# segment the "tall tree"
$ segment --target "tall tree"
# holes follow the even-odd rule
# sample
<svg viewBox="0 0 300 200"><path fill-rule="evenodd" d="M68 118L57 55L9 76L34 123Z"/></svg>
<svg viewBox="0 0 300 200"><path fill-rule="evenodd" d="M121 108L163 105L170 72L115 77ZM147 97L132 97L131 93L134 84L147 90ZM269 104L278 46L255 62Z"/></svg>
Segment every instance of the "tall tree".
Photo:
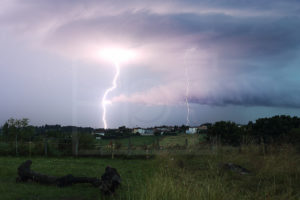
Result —
<svg viewBox="0 0 300 200"><path fill-rule="evenodd" d="M29 126L29 120L28 118L18 119L11 118L7 120L3 126L2 130L3 132L4 137L8 140L12 140L16 139L17 142L18 139L29 140L30 140L34 133L34 128L31 126Z"/></svg>

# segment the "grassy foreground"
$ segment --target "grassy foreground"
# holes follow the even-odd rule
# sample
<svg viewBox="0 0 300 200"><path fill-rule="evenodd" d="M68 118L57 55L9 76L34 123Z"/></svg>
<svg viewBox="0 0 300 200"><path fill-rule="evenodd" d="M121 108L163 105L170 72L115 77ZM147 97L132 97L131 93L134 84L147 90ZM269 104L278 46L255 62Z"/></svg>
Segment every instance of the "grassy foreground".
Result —
<svg viewBox="0 0 300 200"><path fill-rule="evenodd" d="M101 176L106 165L110 165L118 169L123 181L122 186L113 197L103 197L97 189L84 184L63 188L58 188L54 186L49 186L39 185L35 183L15 183L16 172L17 166L27 158L0 157L0 200L37 200L41 199L58 200L121 199L194 199L228 200L233 199L262 199L266 200L281 199L300 199L300 156L294 149L288 146L283 146L269 149L267 154L262 151L260 147L254 146L249 146L239 149L228 147L222 147L211 149L202 147L187 149L188 155L170 155L166 153L158 156L154 159L146 160L133 160L89 158L33 158L33 164L32 169L42 173L59 176L71 173L77 176ZM241 165L252 172L247 175L241 175L237 173L223 169L221 165L229 162ZM206 153L199 154L202 151Z"/></svg>
<svg viewBox="0 0 300 200"><path fill-rule="evenodd" d="M154 170L156 165L154 160L118 160L91 158L32 158L32 170L49 175L62 176L68 174L72 174L76 176L100 177L104 172L105 167L109 165L116 168L120 174L123 182L122 187L118 189L118 191L114 198L121 199L129 199L133 196L136 196L139 190L143 187L145 182L154 174ZM62 200L72 200L101 199L100 191L96 188L92 187L88 184L79 184L71 187L59 188L53 186L39 185L35 183L16 183L15 179L17 176L17 166L28 158L0 157L0 200L37 200L41 199Z"/></svg>

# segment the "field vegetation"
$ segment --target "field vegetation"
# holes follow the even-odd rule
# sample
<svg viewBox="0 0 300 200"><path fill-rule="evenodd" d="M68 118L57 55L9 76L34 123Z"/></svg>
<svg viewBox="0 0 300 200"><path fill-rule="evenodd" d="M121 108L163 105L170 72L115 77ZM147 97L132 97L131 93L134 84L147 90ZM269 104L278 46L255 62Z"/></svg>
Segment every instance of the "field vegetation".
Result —
<svg viewBox="0 0 300 200"><path fill-rule="evenodd" d="M165 152L152 159L126 159L82 158L33 158L33 170L51 175L61 176L69 173L80 176L100 177L106 165L117 168L122 178L122 185L114 196L103 197L98 190L85 184L62 188L58 188L54 186L39 185L35 183L15 183L17 166L28 158L22 157L0 157L0 181L1 199L5 200L18 199L59 199L63 200L68 199L78 200L99 199L200 199L248 199L300 199L300 156L296 149L290 145L276 146L270 146L267 154L262 145L244 145L240 147L224 146L201 146L189 146L186 155L179 155L169 154ZM226 163L234 163L250 170L249 174L241 174L236 171L228 170L222 166Z"/></svg>
<svg viewBox="0 0 300 200"><path fill-rule="evenodd" d="M54 143L58 140L41 141L37 140L33 142L20 138L17 149L14 140L17 135L7 135L0 144L0 184L1 200L63 200L128 199L147 200L166 199L179 200L183 199L224 200L238 199L245 200L295 200L300 199L300 119L295 117L281 116L275 116L271 118L258 119L255 123L250 122L246 125L241 126L231 122L217 122L213 124L208 124L208 132L194 135L179 134L175 136L138 136L114 139L96 140L83 132L79 134L79 151L92 149L98 151L107 148L108 156L84 157L77 156L71 157L73 145L68 139L60 138L61 143ZM87 184L80 184L63 188L53 186L39 185L35 183L15 183L18 165L30 158L33 162L32 169L38 172L56 176L71 174L75 176L100 177L103 173L106 166L109 165L117 169L122 179L122 185L113 196L102 196L99 190ZM113 156L118 151L130 156L121 157ZM26 130L21 127L13 132L20 134ZM138 157L131 156L139 151L142 155ZM45 143L48 151L47 157L44 155Z"/></svg>

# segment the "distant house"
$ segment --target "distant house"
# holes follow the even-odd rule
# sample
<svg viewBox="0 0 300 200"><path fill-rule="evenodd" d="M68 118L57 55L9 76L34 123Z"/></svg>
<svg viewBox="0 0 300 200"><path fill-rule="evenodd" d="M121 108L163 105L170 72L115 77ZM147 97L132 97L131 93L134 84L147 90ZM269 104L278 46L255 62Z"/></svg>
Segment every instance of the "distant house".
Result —
<svg viewBox="0 0 300 200"><path fill-rule="evenodd" d="M190 128L186 130L186 134L193 134L197 133L198 127L188 127Z"/></svg>
<svg viewBox="0 0 300 200"><path fill-rule="evenodd" d="M105 133L103 132L99 132L92 134L96 136L94 137L98 140L102 138L100 137L105 135Z"/></svg>
<svg viewBox="0 0 300 200"><path fill-rule="evenodd" d="M146 128L144 134L141 134L147 136L154 135L154 129L148 128L147 130Z"/></svg>
<svg viewBox="0 0 300 200"><path fill-rule="evenodd" d="M145 129L141 128L134 128L132 132L134 134L141 134L141 135L145 134Z"/></svg>
<svg viewBox="0 0 300 200"><path fill-rule="evenodd" d="M202 125L198 127L198 132L201 133L206 132L208 130L208 126L206 125Z"/></svg>
<svg viewBox="0 0 300 200"><path fill-rule="evenodd" d="M169 131L172 129L168 127L159 127L156 129L159 129L161 131L166 131L164 132Z"/></svg>
<svg viewBox="0 0 300 200"><path fill-rule="evenodd" d="M156 135L158 133L161 135L163 135L171 133L175 133L175 131L174 127L170 126L163 126L159 127L155 127L154 132L155 133L156 131Z"/></svg>
<svg viewBox="0 0 300 200"><path fill-rule="evenodd" d="M141 128L134 128L132 132L134 134L139 134L143 136L152 135L154 135L154 129L150 128L145 129Z"/></svg>
<svg viewBox="0 0 300 200"><path fill-rule="evenodd" d="M202 125L197 128L200 130L207 130L209 128L205 125Z"/></svg>
<svg viewBox="0 0 300 200"><path fill-rule="evenodd" d="M133 134L138 134L139 133L139 129L141 128L133 128L132 131Z"/></svg>

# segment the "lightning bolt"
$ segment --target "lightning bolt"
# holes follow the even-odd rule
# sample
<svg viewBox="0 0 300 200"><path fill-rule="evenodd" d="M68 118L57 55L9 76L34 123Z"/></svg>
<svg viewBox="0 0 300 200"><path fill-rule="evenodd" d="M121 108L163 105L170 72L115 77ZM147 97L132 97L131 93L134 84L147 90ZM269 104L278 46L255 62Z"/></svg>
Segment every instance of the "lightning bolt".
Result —
<svg viewBox="0 0 300 200"><path fill-rule="evenodd" d="M195 51L197 49L195 48L189 48L191 49L187 49L184 55L185 74L185 82L186 86L185 91L185 101L187 112L186 121L186 125L189 126L190 124L190 105L189 101L190 89L190 83L189 70L189 66L186 61L188 55L189 55Z"/></svg>
<svg viewBox="0 0 300 200"><path fill-rule="evenodd" d="M106 116L107 110L106 106L109 104L111 104L111 101L107 100L107 97L109 93L113 91L113 90L117 88L117 81L120 74L120 67L118 62L116 62L114 63L115 69L116 71L112 82L112 86L106 90L103 96L102 100L102 104L103 112L102 119L104 127L104 129L107 129L108 125L107 127L107 123Z"/></svg>
<svg viewBox="0 0 300 200"><path fill-rule="evenodd" d="M190 122L190 109L189 98L190 82L189 74L188 70L188 66L186 64L185 67L186 65L185 70L185 77L186 81L185 100L187 111L186 121L186 125L189 126Z"/></svg>

